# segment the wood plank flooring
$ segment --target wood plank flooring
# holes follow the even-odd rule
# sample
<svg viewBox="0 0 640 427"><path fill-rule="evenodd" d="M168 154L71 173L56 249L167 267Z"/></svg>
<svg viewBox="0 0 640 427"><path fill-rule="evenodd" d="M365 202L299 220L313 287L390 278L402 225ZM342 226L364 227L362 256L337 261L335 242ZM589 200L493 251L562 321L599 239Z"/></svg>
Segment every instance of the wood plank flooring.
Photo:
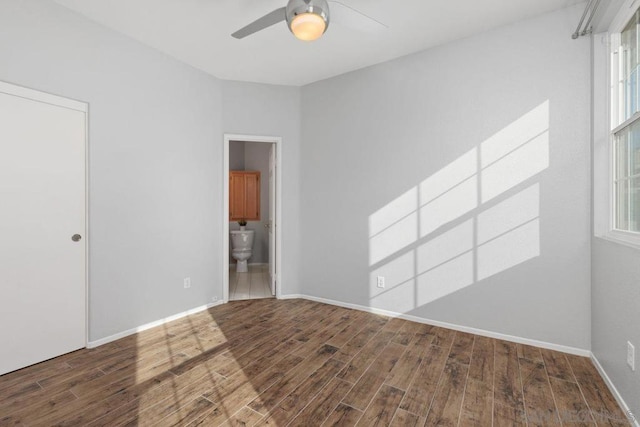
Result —
<svg viewBox="0 0 640 427"><path fill-rule="evenodd" d="M0 377L0 426L335 426L537 426L560 425L583 426L630 426L593 364L585 358L303 300L264 300L232 302L91 350L81 350Z"/></svg>

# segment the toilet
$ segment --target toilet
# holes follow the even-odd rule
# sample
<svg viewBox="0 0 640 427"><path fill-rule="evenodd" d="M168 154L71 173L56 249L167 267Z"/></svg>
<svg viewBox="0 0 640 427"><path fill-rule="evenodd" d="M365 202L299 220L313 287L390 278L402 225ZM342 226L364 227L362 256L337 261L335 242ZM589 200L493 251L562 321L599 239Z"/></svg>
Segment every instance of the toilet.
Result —
<svg viewBox="0 0 640 427"><path fill-rule="evenodd" d="M236 230L230 231L232 248L232 256L237 262L236 272L240 273L244 272L248 272L248 267L247 260L252 256L252 247L254 239L254 230L245 230L243 231Z"/></svg>

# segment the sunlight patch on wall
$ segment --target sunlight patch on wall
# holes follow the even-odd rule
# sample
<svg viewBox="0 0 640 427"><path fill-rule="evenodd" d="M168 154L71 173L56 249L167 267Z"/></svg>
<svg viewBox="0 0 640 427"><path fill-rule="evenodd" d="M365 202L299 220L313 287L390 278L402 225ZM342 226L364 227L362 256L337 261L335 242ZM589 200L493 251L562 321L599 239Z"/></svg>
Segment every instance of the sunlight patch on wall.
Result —
<svg viewBox="0 0 640 427"><path fill-rule="evenodd" d="M416 188L412 188L373 214L369 218L369 265L371 266L384 259L417 240L417 198L418 196Z"/></svg>
<svg viewBox="0 0 640 427"><path fill-rule="evenodd" d="M490 200L539 173L549 167L549 137L548 132L545 132L496 162L482 171L482 187L481 191L482 197L482 204Z"/></svg>
<svg viewBox="0 0 640 427"><path fill-rule="evenodd" d="M425 236L477 207L478 193L477 171L478 165L478 152L474 148L425 180L420 185L409 190L369 216L369 265L372 266Z"/></svg>
<svg viewBox="0 0 640 427"><path fill-rule="evenodd" d="M414 278L415 264L414 252L408 252L403 255L370 272L369 285L369 289L370 295L374 297L393 289ZM387 278L384 289L377 287L377 276L382 276Z"/></svg>
<svg viewBox="0 0 640 427"><path fill-rule="evenodd" d="M373 237L391 226L407 216L415 212L417 208L417 188L413 188L395 199L371 215L369 217L369 238Z"/></svg>
<svg viewBox="0 0 640 427"><path fill-rule="evenodd" d="M483 212L478 215L477 224L477 280L481 280L491 276L540 255L540 226L539 222L540 204L540 188L538 182Z"/></svg>
<svg viewBox="0 0 640 427"><path fill-rule="evenodd" d="M474 283L474 264L473 253L469 252L418 276L417 281L417 307L434 301L468 286Z"/></svg>
<svg viewBox="0 0 640 427"><path fill-rule="evenodd" d="M420 237L424 237L446 224L456 219L477 207L478 193L477 171L478 167L478 153L476 147L461 156L419 184L420 218Z"/></svg>
<svg viewBox="0 0 640 427"><path fill-rule="evenodd" d="M549 129L549 101L545 101L537 107L532 110L481 143L481 167L485 168L511 152L545 132Z"/></svg>
<svg viewBox="0 0 640 427"><path fill-rule="evenodd" d="M370 239L369 265L373 265L386 258L416 241L418 233L417 229L418 223L418 217L417 212L414 212L395 223Z"/></svg>
<svg viewBox="0 0 640 427"><path fill-rule="evenodd" d="M468 220L443 234L424 243L417 250L417 300L419 304L424 304L435 300L469 285L473 283L474 279L473 241L474 231L473 220Z"/></svg>
<svg viewBox="0 0 640 427"><path fill-rule="evenodd" d="M539 219L535 219L483 245L478 248L478 280L481 280L503 271L540 255L540 228Z"/></svg>
<svg viewBox="0 0 640 427"><path fill-rule="evenodd" d="M478 164L478 156L477 149L474 148L450 163L446 166L426 179L419 185L420 193L419 193L421 205L424 205L447 192L469 178L477 174Z"/></svg>
<svg viewBox="0 0 640 427"><path fill-rule="evenodd" d="M478 214L478 225L477 238L478 244L482 244L504 233L534 219L539 217L540 207L540 185L536 183L496 205Z"/></svg>
<svg viewBox="0 0 640 427"><path fill-rule="evenodd" d="M383 309L392 310L402 309L403 310L411 310L415 305L415 280L414 276L415 266L415 257L413 252L407 252L376 269L370 272L369 285L370 299L376 302L376 306ZM377 276L382 276L386 278L385 288L377 288Z"/></svg>
<svg viewBox="0 0 640 427"><path fill-rule="evenodd" d="M466 252L472 251L474 246L473 237L474 232L472 220L468 220L445 233L430 240L424 243L417 248L417 271L419 274L430 270Z"/></svg>
<svg viewBox="0 0 640 427"><path fill-rule="evenodd" d="M534 177L549 167L549 102L545 101L538 106L383 207L369 217L369 265L374 268L370 271L369 288L370 301L377 307L394 311L406 312L436 300L541 255L540 234L540 184L536 182L497 203L495 199ZM376 276L386 277L386 289L376 287Z"/></svg>
<svg viewBox="0 0 640 427"><path fill-rule="evenodd" d="M549 102L546 101L505 128L486 140L480 145L482 174L481 178L482 186L481 191L483 204L488 201L539 173L549 166Z"/></svg>
<svg viewBox="0 0 640 427"><path fill-rule="evenodd" d="M444 194L438 197L420 209L420 237L424 237L432 233L441 227L469 212L477 207L478 191L477 176L473 176L454 187Z"/></svg>
<svg viewBox="0 0 640 427"><path fill-rule="evenodd" d="M369 290L371 297L371 301L376 301L376 307L393 311L404 310L409 311L415 307L415 296L416 280L414 276L415 266L414 252L407 252L407 253L372 271L369 275ZM387 279L384 290L377 287L377 276L383 276Z"/></svg>

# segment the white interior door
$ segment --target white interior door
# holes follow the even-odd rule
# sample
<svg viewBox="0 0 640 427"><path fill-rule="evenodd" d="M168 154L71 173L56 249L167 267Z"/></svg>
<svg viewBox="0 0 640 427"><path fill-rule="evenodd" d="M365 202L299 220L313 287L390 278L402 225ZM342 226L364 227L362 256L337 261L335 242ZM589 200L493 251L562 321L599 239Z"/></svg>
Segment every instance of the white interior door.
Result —
<svg viewBox="0 0 640 427"><path fill-rule="evenodd" d="M86 104L26 89L0 82L0 375L84 347L86 343L86 240L85 234L86 208L85 168L86 118Z"/></svg>
<svg viewBox="0 0 640 427"><path fill-rule="evenodd" d="M271 144L269 162L269 223L269 272L271 291L272 295L275 295L276 291L276 258L278 255L276 252L276 248L275 229L277 225L275 220L276 216L276 163L276 144Z"/></svg>

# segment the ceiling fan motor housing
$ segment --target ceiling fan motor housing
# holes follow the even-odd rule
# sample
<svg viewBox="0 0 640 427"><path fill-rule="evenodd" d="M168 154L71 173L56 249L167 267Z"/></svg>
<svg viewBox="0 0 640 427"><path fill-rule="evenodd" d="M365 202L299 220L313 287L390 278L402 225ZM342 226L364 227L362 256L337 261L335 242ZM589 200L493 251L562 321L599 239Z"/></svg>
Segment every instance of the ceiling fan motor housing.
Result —
<svg viewBox="0 0 640 427"><path fill-rule="evenodd" d="M290 28L292 20L298 15L307 13L311 13L320 16L325 22L325 32L329 25L329 8L326 0L289 0L289 1L286 7L286 19L287 23Z"/></svg>

